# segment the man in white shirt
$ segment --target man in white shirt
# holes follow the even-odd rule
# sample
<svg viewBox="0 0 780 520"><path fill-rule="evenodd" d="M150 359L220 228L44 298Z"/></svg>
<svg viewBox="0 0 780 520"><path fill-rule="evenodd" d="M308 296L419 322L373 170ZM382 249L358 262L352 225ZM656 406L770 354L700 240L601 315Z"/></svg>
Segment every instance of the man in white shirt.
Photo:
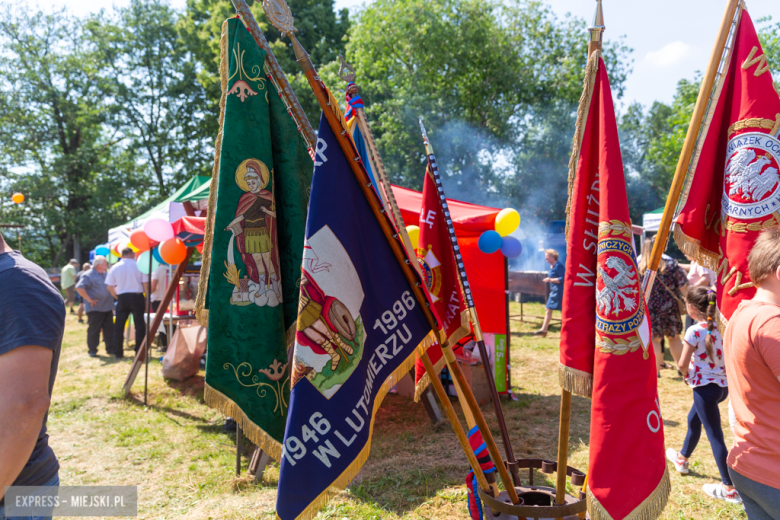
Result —
<svg viewBox="0 0 780 520"><path fill-rule="evenodd" d="M122 252L122 259L109 271L105 281L109 291L117 301L116 312L116 318L114 326L114 355L121 360L123 356L123 347L124 329L129 315L132 314L135 326L135 351L137 352L145 336L145 325L144 314L146 305L144 295L148 290L148 276L140 272L136 263L134 252L129 248L124 248Z"/></svg>
<svg viewBox="0 0 780 520"><path fill-rule="evenodd" d="M165 265L159 265L153 272L151 276L151 297L152 311L156 313L167 290L169 285L169 281L168 274L169 266ZM161 345L165 351L168 344L165 327L161 326L158 330ZM164 312L167 310L163 308L160 312ZM171 267L176 270L176 265Z"/></svg>

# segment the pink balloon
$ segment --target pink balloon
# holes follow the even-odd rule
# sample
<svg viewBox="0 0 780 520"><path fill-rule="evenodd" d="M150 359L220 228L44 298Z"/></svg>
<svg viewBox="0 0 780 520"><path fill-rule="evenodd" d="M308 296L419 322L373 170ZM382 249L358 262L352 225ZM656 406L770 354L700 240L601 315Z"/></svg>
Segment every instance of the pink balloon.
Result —
<svg viewBox="0 0 780 520"><path fill-rule="evenodd" d="M172 225L168 222L162 219L151 219L145 223L143 229L147 236L156 242L163 242L174 237Z"/></svg>

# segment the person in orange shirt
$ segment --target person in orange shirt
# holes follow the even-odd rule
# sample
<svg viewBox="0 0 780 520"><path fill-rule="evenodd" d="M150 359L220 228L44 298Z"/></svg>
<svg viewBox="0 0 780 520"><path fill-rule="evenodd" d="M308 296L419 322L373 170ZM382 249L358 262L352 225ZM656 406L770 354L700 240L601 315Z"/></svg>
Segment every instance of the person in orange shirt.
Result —
<svg viewBox="0 0 780 520"><path fill-rule="evenodd" d="M730 319L725 335L725 354L731 401L736 419L734 426L734 442L727 461L731 478L742 498L749 520L780 520L780 229L761 233L749 255L748 264L750 277L757 289L754 299L741 302Z"/></svg>

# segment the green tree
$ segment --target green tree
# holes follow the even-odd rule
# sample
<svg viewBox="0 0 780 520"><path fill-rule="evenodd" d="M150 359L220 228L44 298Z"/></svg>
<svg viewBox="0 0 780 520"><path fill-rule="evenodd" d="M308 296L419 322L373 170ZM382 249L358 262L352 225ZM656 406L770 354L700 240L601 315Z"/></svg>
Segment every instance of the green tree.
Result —
<svg viewBox="0 0 780 520"><path fill-rule="evenodd" d="M565 207L568 157L587 55L585 21L571 17L557 18L542 2L517 0L508 2L468 0L377 0L359 12L350 33L346 56L358 71L358 80L385 164L398 184L420 189L424 158L417 118L423 118L446 176L448 196L495 205L510 204L520 207L525 215L543 219L562 218ZM628 70L627 49L620 43L604 49L615 93L620 96Z"/></svg>
<svg viewBox="0 0 780 520"><path fill-rule="evenodd" d="M197 64L178 35L176 25L178 16L166 1L159 0L133 0L127 8L119 9L112 17L103 13L90 19L86 25L92 42L103 60L102 79L112 98L110 106L112 117L110 123L124 136L127 150L138 157L138 167L147 168L156 181L160 196L167 195L194 174L209 174L213 157L213 144L215 136L202 123L205 115L211 107L206 97L206 92L197 80Z"/></svg>
<svg viewBox="0 0 780 520"><path fill-rule="evenodd" d="M83 24L63 11L53 13L33 12L26 8L15 10L5 5L0 7L0 44L4 50L0 58L0 153L3 168L0 182L3 192L20 191L26 195L27 201L19 207L2 207L4 221L28 226L24 236L34 242L34 259L45 265L56 264L65 256L69 257L78 252L81 244L94 244L105 239L104 229L125 216L141 186L132 163L120 148L120 137L105 126L109 108L100 77L104 62L85 37Z"/></svg>
<svg viewBox="0 0 780 520"><path fill-rule="evenodd" d="M758 25L764 24L763 27L759 27L758 34L763 50L768 60L768 64L775 80L776 89L780 92L780 21L771 25L772 17L768 16L758 19Z"/></svg>
<svg viewBox="0 0 780 520"><path fill-rule="evenodd" d="M178 22L178 32L189 50L202 66L197 78L205 89L212 107L206 116L205 125L214 136L218 130L218 105L220 97L219 61L220 57L219 44L223 20L236 15L230 0L188 0L186 13ZM289 0L288 4L295 18L296 37L310 55L315 66L319 67L335 61L339 52L343 53L349 22L347 8L335 13L333 0ZM282 39L280 33L267 21L260 2L249 0L250 8L294 90L315 130L319 119L320 108L295 58L288 38Z"/></svg>

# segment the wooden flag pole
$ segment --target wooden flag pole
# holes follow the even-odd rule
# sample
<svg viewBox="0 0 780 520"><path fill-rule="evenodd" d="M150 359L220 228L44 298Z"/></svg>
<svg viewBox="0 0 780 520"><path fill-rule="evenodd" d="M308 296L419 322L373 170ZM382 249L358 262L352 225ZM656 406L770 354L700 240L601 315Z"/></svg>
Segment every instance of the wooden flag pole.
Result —
<svg viewBox="0 0 780 520"><path fill-rule="evenodd" d="M433 149L428 138L425 128L421 119L420 124L429 167L437 189L439 204L445 218L453 256L456 262L456 271L463 296L470 315L475 338L477 342L486 377L490 391L505 450L506 460L510 467L514 484L520 486L520 478L507 427L492 371L489 357L474 303L472 293L464 265L462 256L452 221Z"/></svg>
<svg viewBox="0 0 780 520"><path fill-rule="evenodd" d="M472 412L493 460L498 462L496 466L512 502L517 505L519 499L494 440L475 399L468 386L465 377L456 362L455 357L430 309L427 299L424 294L418 272L411 264L411 260L407 257L401 240L386 213L360 160L359 155L340 117L336 115L337 103L320 79L307 53L293 35L296 30L293 26L292 12L283 0L265 0L263 6L266 14L273 25L284 35L289 36L298 61L322 109L324 115L349 163L352 170L407 280L416 299L443 348L445 358L456 367L453 373L466 396L467 403ZM260 31L244 0L232 0L239 15L246 25L253 25L253 30Z"/></svg>
<svg viewBox="0 0 780 520"><path fill-rule="evenodd" d="M668 242L670 230L680 197L684 186L691 160L696 147L702 123L709 107L709 103L732 26L734 24L738 8L741 0L728 0L720 28L712 53L696 102L690 124L688 128L666 203L643 282L643 290L645 298L649 298L661 259Z"/></svg>
<svg viewBox="0 0 780 520"><path fill-rule="evenodd" d="M154 320L152 320L149 330L152 335L156 334L164 315L164 309L168 306L171 301L177 287L180 279L186 269L189 260L195 248L189 247L185 259L178 267L162 300L158 309L163 309L163 312L156 313ZM149 335L147 335L136 354L127 377L123 386L123 396L128 396L135 380L141 368L149 341Z"/></svg>
<svg viewBox="0 0 780 520"><path fill-rule="evenodd" d="M572 392L562 387L559 423L557 467L556 482L556 504L561 505L565 504L566 492L566 483L568 460L568 449L570 430ZM588 61L590 61L594 52L602 49L603 33L605 29L602 4L601 0L597 0L597 4L592 25L589 27L590 37L588 47Z"/></svg>
<svg viewBox="0 0 780 520"><path fill-rule="evenodd" d="M151 281L152 275L153 255L150 247L149 251L148 274L148 281L146 299L146 328L145 345L147 345L145 358L144 390L144 405L147 406L148 382L148 372L150 353L150 348L147 346L151 344L150 325L151 301Z"/></svg>
<svg viewBox="0 0 780 520"><path fill-rule="evenodd" d="M372 133L369 126L363 107L357 107L356 111L358 124L369 149L371 155L370 159L375 166L379 177L379 182L382 188L378 194L383 203L391 208L391 215L395 222L395 227L402 238L405 249L409 258L417 258L407 232L396 200L392 191L392 186L388 178ZM457 380L453 380L457 395L468 426L470 431L476 424L475 419L463 397L463 391L459 389L459 384ZM341 63L339 75L345 82L354 82L356 75L354 68L345 61L343 57L339 55ZM419 271L419 263L414 263L415 268ZM353 87L357 90L357 86Z"/></svg>

